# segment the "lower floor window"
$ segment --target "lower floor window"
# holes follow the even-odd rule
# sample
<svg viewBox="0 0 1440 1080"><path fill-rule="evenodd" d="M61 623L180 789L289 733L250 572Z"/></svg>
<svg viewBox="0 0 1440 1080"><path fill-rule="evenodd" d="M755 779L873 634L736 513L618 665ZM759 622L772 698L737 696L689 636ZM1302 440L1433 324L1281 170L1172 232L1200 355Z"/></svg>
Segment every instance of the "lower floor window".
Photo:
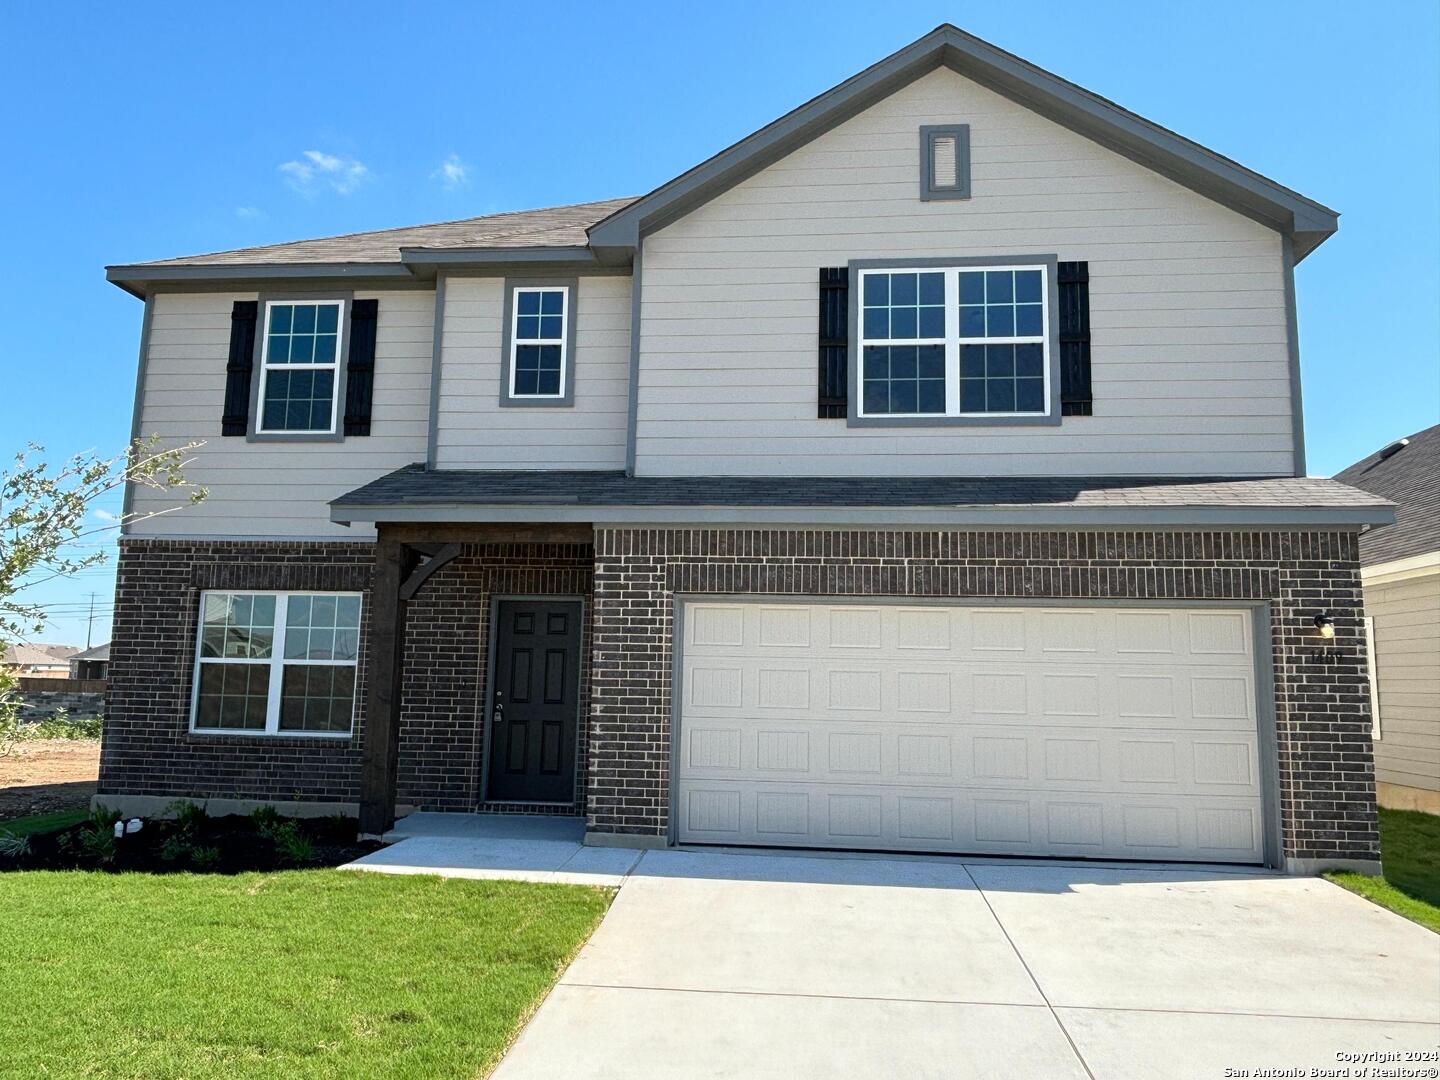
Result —
<svg viewBox="0 0 1440 1080"><path fill-rule="evenodd" d="M352 732L362 597L352 593L217 592L202 593L191 730L264 734L348 735Z"/></svg>

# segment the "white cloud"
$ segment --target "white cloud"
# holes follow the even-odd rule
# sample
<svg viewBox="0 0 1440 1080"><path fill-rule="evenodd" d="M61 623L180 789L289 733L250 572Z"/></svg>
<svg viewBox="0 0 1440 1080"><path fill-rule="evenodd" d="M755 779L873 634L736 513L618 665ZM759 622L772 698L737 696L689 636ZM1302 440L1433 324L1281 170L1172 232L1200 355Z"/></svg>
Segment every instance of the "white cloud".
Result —
<svg viewBox="0 0 1440 1080"><path fill-rule="evenodd" d="M279 169L293 189L306 196L313 195L320 187L327 187L339 194L346 195L356 190L368 177L369 171L365 165L357 160L308 149L297 159L280 164Z"/></svg>
<svg viewBox="0 0 1440 1080"><path fill-rule="evenodd" d="M432 179L438 179L446 190L454 190L468 183L469 169L463 162L457 154L452 153L430 174Z"/></svg>
<svg viewBox="0 0 1440 1080"><path fill-rule="evenodd" d="M237 217L247 220L257 220L267 217L266 213L262 209L252 206L237 206L234 212Z"/></svg>
<svg viewBox="0 0 1440 1080"><path fill-rule="evenodd" d="M109 523L119 523L121 520L120 516L112 513L103 509L94 509L93 516L98 520Z"/></svg>

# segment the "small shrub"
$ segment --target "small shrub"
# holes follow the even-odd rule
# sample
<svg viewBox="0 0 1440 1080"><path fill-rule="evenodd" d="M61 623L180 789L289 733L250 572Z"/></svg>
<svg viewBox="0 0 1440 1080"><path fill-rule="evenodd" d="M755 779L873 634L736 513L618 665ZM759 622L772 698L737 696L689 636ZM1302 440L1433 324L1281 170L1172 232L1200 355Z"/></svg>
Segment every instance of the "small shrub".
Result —
<svg viewBox="0 0 1440 1080"><path fill-rule="evenodd" d="M116 851L116 845L113 829L114 821L107 824L93 823L80 827L73 834L79 852L83 858L104 865L113 861Z"/></svg>
<svg viewBox="0 0 1440 1080"><path fill-rule="evenodd" d="M158 850L159 857L166 862L179 862L194 855L195 849L188 836L182 832L176 832L164 840Z"/></svg>
<svg viewBox="0 0 1440 1080"><path fill-rule="evenodd" d="M273 831L272 838L277 852L283 862L298 865L314 862L315 857L315 848L313 842L301 832L295 821L288 821Z"/></svg>
<svg viewBox="0 0 1440 1080"><path fill-rule="evenodd" d="M122 818L121 811L108 808L103 805L96 805L92 810L90 816L90 824L97 829L103 829L108 832L113 830L114 824Z"/></svg>
<svg viewBox="0 0 1440 1080"><path fill-rule="evenodd" d="M177 830L192 835L198 834L210 819L205 804L182 799L171 802L165 807L165 815L173 818Z"/></svg>
<svg viewBox="0 0 1440 1080"><path fill-rule="evenodd" d="M103 717L93 715L71 716L67 710L61 709L53 716L26 726L23 730L23 737L27 739L60 739L75 740L98 739L102 736Z"/></svg>
<svg viewBox="0 0 1440 1080"><path fill-rule="evenodd" d="M6 830L0 830L0 857L19 859L28 853L30 849L29 837L22 835L18 836Z"/></svg>
<svg viewBox="0 0 1440 1080"><path fill-rule="evenodd" d="M212 871L218 867L220 860L220 852L218 848L213 846L195 847L190 854L191 862L195 869L202 872Z"/></svg>
<svg viewBox="0 0 1440 1080"><path fill-rule="evenodd" d="M263 805L256 808L250 815L250 819L258 835L267 838L273 838L275 832L282 824L283 818L273 806Z"/></svg>

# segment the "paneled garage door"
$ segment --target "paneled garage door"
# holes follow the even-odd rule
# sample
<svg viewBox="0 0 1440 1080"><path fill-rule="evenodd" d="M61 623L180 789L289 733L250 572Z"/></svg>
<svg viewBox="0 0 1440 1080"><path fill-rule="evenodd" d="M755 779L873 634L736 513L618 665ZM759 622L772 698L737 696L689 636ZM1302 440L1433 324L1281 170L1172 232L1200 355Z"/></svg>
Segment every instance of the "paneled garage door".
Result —
<svg viewBox="0 0 1440 1080"><path fill-rule="evenodd" d="M1240 862L1263 861L1263 823L1251 617L1247 610L790 603L778 600L683 604L676 814L680 842Z"/></svg>

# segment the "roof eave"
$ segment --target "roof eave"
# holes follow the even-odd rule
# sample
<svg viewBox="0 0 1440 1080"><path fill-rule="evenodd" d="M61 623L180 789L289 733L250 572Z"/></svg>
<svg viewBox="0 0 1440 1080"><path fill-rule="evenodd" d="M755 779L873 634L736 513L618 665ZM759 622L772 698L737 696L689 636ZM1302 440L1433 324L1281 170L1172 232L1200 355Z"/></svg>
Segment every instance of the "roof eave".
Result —
<svg viewBox="0 0 1440 1080"><path fill-rule="evenodd" d="M1222 204L1295 238L1297 262L1338 229L1338 213L986 42L947 24L803 105L591 227L589 235L592 246L635 246L643 234L661 227L857 113L922 74L943 65Z"/></svg>
<svg viewBox="0 0 1440 1080"><path fill-rule="evenodd" d="M387 262L352 263L187 264L183 265L131 264L106 266L106 280L143 300L155 287L169 284L220 283L261 283L280 280L335 279L393 280L414 281L418 275L411 269L399 263Z"/></svg>
<svg viewBox="0 0 1440 1080"><path fill-rule="evenodd" d="M1090 506L1001 505L991 506L806 506L588 505L573 503L469 503L435 500L406 504L347 504L337 500L331 503L330 521L343 525L389 523L569 523L669 525L718 524L759 526L858 525L900 528L941 527L1011 528L1015 527L1274 528L1328 528L1351 529L1393 523L1394 507L1379 505L1347 507L1183 506Z"/></svg>

